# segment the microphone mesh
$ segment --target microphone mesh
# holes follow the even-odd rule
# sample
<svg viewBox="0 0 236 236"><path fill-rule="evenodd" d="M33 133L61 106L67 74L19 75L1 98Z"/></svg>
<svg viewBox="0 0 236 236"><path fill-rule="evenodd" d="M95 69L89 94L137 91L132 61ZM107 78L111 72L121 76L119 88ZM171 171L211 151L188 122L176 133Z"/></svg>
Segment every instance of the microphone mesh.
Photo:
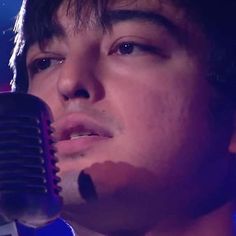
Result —
<svg viewBox="0 0 236 236"><path fill-rule="evenodd" d="M17 220L29 225L42 225L57 217L61 208L62 200L59 194L61 189L58 185L60 178L56 175L59 170L56 166L55 150L53 148L53 141L51 136L52 132L51 127L51 114L49 109L45 103L39 99L31 95L14 93L2 93L0 96L0 216L6 221Z"/></svg>

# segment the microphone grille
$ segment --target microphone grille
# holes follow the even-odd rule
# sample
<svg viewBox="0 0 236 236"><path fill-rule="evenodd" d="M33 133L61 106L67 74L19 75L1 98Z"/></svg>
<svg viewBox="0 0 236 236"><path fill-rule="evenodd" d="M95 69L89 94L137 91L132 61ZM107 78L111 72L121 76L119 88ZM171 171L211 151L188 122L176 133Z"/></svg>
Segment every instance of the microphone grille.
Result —
<svg viewBox="0 0 236 236"><path fill-rule="evenodd" d="M55 151L53 147L53 140L51 136L52 132L51 125L51 115L50 110L46 104L38 98L28 94L10 93L2 93L0 96L0 211L7 221L18 220L30 225L41 225L55 218L59 213L62 204L62 200L59 194L61 189L58 185L60 179L57 175L58 169L56 165L57 161L55 157Z"/></svg>

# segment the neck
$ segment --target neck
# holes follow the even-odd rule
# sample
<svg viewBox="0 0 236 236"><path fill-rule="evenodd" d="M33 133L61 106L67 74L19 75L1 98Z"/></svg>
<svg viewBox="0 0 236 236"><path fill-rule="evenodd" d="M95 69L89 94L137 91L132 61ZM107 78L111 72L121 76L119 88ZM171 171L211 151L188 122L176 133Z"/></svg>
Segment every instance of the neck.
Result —
<svg viewBox="0 0 236 236"><path fill-rule="evenodd" d="M133 236L207 236L211 235L218 236L232 236L236 235L236 231L235 231L233 219L234 209L234 203L227 203L219 208L205 215L192 220L185 220L177 222L172 222L168 221L157 225L147 232L143 233L134 232L136 233L121 231L123 232L118 232L114 234L108 236L128 236L126 235ZM104 236L102 235L91 231L79 226L78 229L75 229L76 235L85 236Z"/></svg>
<svg viewBox="0 0 236 236"><path fill-rule="evenodd" d="M220 236L224 235L227 236L231 236L235 235L234 223L233 221L234 207L234 203L227 203L221 207L207 214L208 215L201 216L193 220L189 220L184 222L179 222L176 224L165 223L160 226L159 224L143 236L210 236L208 235Z"/></svg>

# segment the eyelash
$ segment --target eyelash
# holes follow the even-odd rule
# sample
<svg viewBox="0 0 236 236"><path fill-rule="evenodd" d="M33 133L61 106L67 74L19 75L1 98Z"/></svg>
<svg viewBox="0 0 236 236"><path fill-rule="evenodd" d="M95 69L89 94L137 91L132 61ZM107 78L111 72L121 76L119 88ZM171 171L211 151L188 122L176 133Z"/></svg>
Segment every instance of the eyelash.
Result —
<svg viewBox="0 0 236 236"><path fill-rule="evenodd" d="M38 58L33 61L29 66L29 70L31 75L34 75L43 71L53 66L63 63L64 59L60 58L50 57L41 57L43 58Z"/></svg>
<svg viewBox="0 0 236 236"><path fill-rule="evenodd" d="M165 56L161 49L157 47L150 45L146 44L138 43L132 41L128 41L126 42L122 42L116 45L110 50L109 55L115 54L120 55L132 55L130 54L139 55L144 54L146 53L159 55L164 57Z"/></svg>

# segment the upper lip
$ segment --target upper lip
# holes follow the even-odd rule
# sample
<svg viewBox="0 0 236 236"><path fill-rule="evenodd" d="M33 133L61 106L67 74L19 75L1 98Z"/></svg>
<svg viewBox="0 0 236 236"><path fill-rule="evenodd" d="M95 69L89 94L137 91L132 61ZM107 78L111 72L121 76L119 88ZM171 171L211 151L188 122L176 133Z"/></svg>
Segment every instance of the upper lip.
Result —
<svg viewBox="0 0 236 236"><path fill-rule="evenodd" d="M91 117L84 114L76 113L73 113L66 115L53 123L53 127L55 131L54 133L54 137L56 142L65 140L69 140L74 136L86 135L87 136L94 135L103 137L112 138L113 136L111 129L101 122Z"/></svg>

